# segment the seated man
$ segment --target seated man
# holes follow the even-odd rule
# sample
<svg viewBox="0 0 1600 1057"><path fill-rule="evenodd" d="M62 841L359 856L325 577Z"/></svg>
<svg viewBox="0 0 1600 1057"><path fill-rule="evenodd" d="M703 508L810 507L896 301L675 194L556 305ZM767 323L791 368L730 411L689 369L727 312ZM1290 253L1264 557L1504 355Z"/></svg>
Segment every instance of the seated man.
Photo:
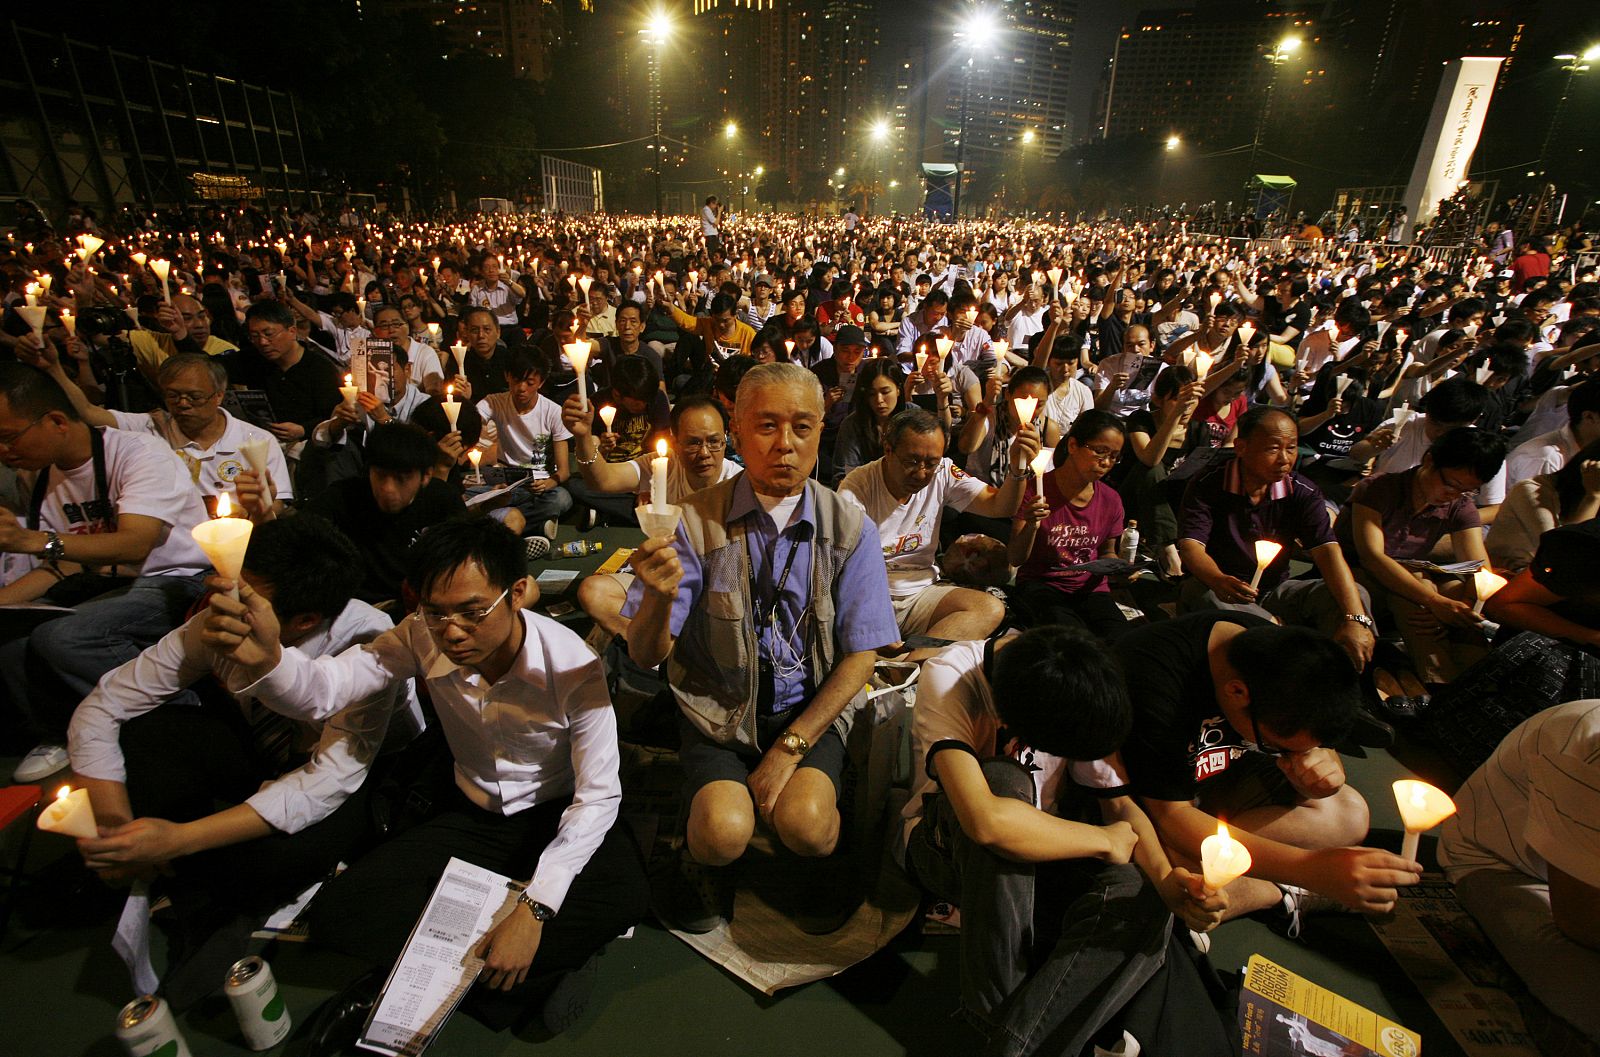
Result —
<svg viewBox="0 0 1600 1057"><path fill-rule="evenodd" d="M281 513L284 500L293 498L292 481L281 446L269 432L234 417L220 405L229 380L223 362L197 353L178 352L162 360L155 381L167 407L143 414L112 410L94 404L62 368L57 348L47 342L44 346L28 345L22 355L44 369L68 396L81 418L92 428L113 428L149 434L165 442L179 457L209 508L214 508L217 495L233 490L247 515L258 520L268 505ZM267 463L267 481L259 481L242 449L250 441L263 442Z"/></svg>
<svg viewBox="0 0 1600 1057"><path fill-rule="evenodd" d="M1008 1041L1007 1052L1079 1054L1091 1039L1114 1042L1101 1032L1126 1000L1161 968L1172 911L1198 932L1214 927L1227 903L1220 893L1206 892L1202 878L1170 864L1148 819L1127 792L1116 752L1128 734L1133 717L1121 671L1102 644L1079 631L1047 625L992 642L959 642L937 653L923 668L911 735L916 778L905 810L904 858L908 873L933 896L961 906L962 1010L984 1034ZM1225 1037L1217 1024L1210 1051L1228 1053ZM1206 1052L1198 1034L1187 1039L1186 1053ZM1098 912L1110 904L1127 908L1113 915Z"/></svg>
<svg viewBox="0 0 1600 1057"><path fill-rule="evenodd" d="M1227 887L1230 917L1281 906L1290 913L1290 934L1298 934L1301 913L1340 906L1373 914L1393 908L1397 886L1414 883L1422 871L1416 864L1383 850L1355 847L1368 834L1368 805L1347 783L1337 752L1327 746L1345 736L1360 709L1358 677L1339 647L1319 631L1276 626L1245 611L1195 614L1132 629L1111 646L1124 671L1133 708L1133 728L1121 751L1130 790L1142 802L1172 859L1192 869L1199 862L1201 843L1223 819L1252 855L1253 870Z"/></svg>
<svg viewBox="0 0 1600 1057"><path fill-rule="evenodd" d="M996 518L1012 517L1020 504L1031 460L1039 451L1038 433L1029 425L1021 428L1011 445L1012 473L998 489L967 475L944 456L948 438L940 419L919 407L897 413L889 422L883 456L848 473L839 492L857 501L877 526L888 572L890 592L902 644L913 635L950 640L982 640L994 631L1006 614L1003 602L987 592L940 583L935 562L945 508ZM913 649L905 659L919 662L933 655L938 647Z"/></svg>
<svg viewBox="0 0 1600 1057"><path fill-rule="evenodd" d="M727 458L727 419L718 400L704 395L681 398L671 413L672 451L668 465L666 502L680 506L687 496L741 473L742 467ZM579 410L577 398L572 396L563 408L561 420L574 437L577 464L587 485L599 492L626 493L641 504L650 502L652 450L629 462L613 463L598 459L592 432L593 407L588 414ZM625 634L629 621L620 614L634 577L630 572L591 575L579 585L578 603L610 637Z"/></svg>
<svg viewBox="0 0 1600 1057"><path fill-rule="evenodd" d="M594 975L575 972L643 916L648 898L642 860L626 826L616 825L621 796L616 725L600 663L577 636L554 621L524 609L534 595L520 539L490 518L451 521L424 534L409 554L409 578L421 597L420 609L368 644L317 659L283 645L272 605L245 585L241 601L213 595L203 640L238 665L233 676L250 694L288 717L315 722L406 679L424 680L453 759L424 794L430 817L381 844L323 887L309 908L312 941L363 959L376 969L392 966L452 856L528 883L511 912L489 933L475 952L486 961L467 1008L496 1028L508 1027L542 1004L546 1028L559 1032L582 1006L580 990Z"/></svg>
<svg viewBox="0 0 1600 1057"><path fill-rule="evenodd" d="M839 836L838 797L852 712L863 704L877 649L898 640L877 529L858 507L812 481L823 424L824 398L817 377L800 365L773 363L751 368L738 387L734 425L746 472L687 497L675 540L646 540L632 556L637 578L623 611L631 660L648 670L668 660L667 677L681 707L682 761L689 806L685 853L657 900L657 913L675 929L703 933L715 928L727 912L732 890L718 870L743 856L759 815L794 854L818 859L832 854ZM818 883L799 923L814 934L832 932L849 909L846 885Z"/></svg>
<svg viewBox="0 0 1600 1057"><path fill-rule="evenodd" d="M391 422L372 429L365 448L366 474L334 482L304 508L327 519L353 540L358 540L363 574L355 595L369 602L393 601L402 598L407 550L423 531L466 512L459 490L431 474L438 455L435 440L419 427L409 423Z"/></svg>
<svg viewBox="0 0 1600 1057"><path fill-rule="evenodd" d="M1288 623L1314 625L1334 638L1361 670L1370 659L1376 636L1365 590L1356 585L1337 543L1325 501L1316 486L1294 471L1298 434L1294 418L1280 409L1257 406L1239 417L1234 458L1196 478L1187 488L1179 515L1179 553L1189 577L1179 598L1182 610L1215 609L1242 610ZM1296 547L1306 550L1321 576L1321 580L1289 580L1291 555ZM1282 550L1261 575L1258 588L1250 586L1258 565L1254 544L1263 539L1281 544Z"/></svg>
<svg viewBox="0 0 1600 1057"><path fill-rule="evenodd" d="M245 324L251 348L227 357L230 380L235 384L264 391L280 420L265 427L297 457L299 448L292 447L306 440L316 425L327 417L331 408L343 400L339 390L341 374L329 357L314 350L309 340L303 340L291 311L276 301L255 302L247 311Z"/></svg>
<svg viewBox="0 0 1600 1057"><path fill-rule="evenodd" d="M555 521L572 508L572 498L563 486L570 476L568 442L572 436L562 424L560 407L539 392L550 370L545 351L534 345L519 345L506 354L504 376L508 391L493 393L479 401L476 407L483 424L478 447L484 451L481 464L512 467L515 478L530 478L507 493L507 504L491 512L521 535L529 527L538 534L551 537Z"/></svg>
<svg viewBox="0 0 1600 1057"><path fill-rule="evenodd" d="M8 467L37 473L29 510L24 515L0 508L0 552L35 557L37 566L0 588L0 604L51 601L74 610L30 629L10 628L11 639L0 646L0 682L13 724L40 742L17 767L15 781L34 782L66 766L65 731L73 710L104 673L131 659L176 626L199 593L208 564L190 530L208 516L186 468L161 440L129 431L92 429L78 414L64 390L45 372L17 362L0 363L0 450Z"/></svg>
<svg viewBox="0 0 1600 1057"><path fill-rule="evenodd" d="M1559 1022L1529 1024L1542 1052L1582 1052L1558 1040L1600 1039L1600 1009L1594 1001L1594 983L1600 979L1600 752L1600 700L1570 701L1539 713L1518 726L1455 795L1458 812L1441 829L1438 859L1463 906L1472 914L1533 995Z"/></svg>
<svg viewBox="0 0 1600 1057"><path fill-rule="evenodd" d="M157 317L163 329L159 331L136 328L128 332L128 340L144 376L159 385L157 374L161 365L168 357L183 352L209 356L220 356L238 351L236 346L212 333L210 313L198 299L188 294L179 293L157 309Z"/></svg>
<svg viewBox="0 0 1600 1057"><path fill-rule="evenodd" d="M249 932L267 915L355 853L371 835L366 774L391 728L398 744L415 734L423 721L413 692L407 683L387 686L324 722L295 724L247 697L229 698L208 676L219 660L201 640L204 617L199 614L136 658L107 674L74 713L68 736L74 771L88 790L103 837L77 841L86 863L109 883L166 869L179 880L165 889L195 947L174 954L163 992L179 1007L217 988L228 965L244 955ZM272 606L281 642L313 657L334 654L392 628L390 618L351 596L360 576L358 550L341 531L312 514L262 524L251 533L242 578ZM203 705L164 704L173 694L192 686L199 687Z"/></svg>

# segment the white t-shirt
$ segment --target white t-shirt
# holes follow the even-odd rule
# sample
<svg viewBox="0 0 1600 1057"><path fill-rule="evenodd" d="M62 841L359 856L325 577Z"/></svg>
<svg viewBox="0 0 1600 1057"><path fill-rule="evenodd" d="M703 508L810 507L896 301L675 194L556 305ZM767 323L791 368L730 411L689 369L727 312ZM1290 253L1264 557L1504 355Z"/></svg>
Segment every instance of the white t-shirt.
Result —
<svg viewBox="0 0 1600 1057"><path fill-rule="evenodd" d="M1454 798L1458 811L1441 829L1438 859L1452 883L1481 868L1511 869L1544 882L1551 866L1589 886L1600 885L1600 699L1572 702L1544 710L1522 723L1504 739L1491 757L1467 779Z"/></svg>
<svg viewBox="0 0 1600 1057"><path fill-rule="evenodd" d="M1574 456L1580 447L1569 425L1564 425L1555 430L1533 438L1513 449L1506 458L1505 467L1510 480L1519 481L1560 470L1570 458Z"/></svg>
<svg viewBox="0 0 1600 1057"><path fill-rule="evenodd" d="M840 494L855 500L878 527L888 574L891 597L905 600L934 583L939 577L934 563L939 543L939 524L944 506L963 512L988 486L957 468L948 458L943 459L929 484L900 503L888 489L881 458L851 470L840 484Z"/></svg>
<svg viewBox="0 0 1600 1057"><path fill-rule="evenodd" d="M497 441L500 446L500 463L531 468L534 480L556 476L557 468L553 443L568 440L572 437L561 421L560 406L541 394L527 413L518 414L509 393L495 393L481 400L476 407L484 425L479 445L486 448Z"/></svg>
<svg viewBox="0 0 1600 1057"><path fill-rule="evenodd" d="M445 373L438 351L422 341L411 339L407 351L409 376L413 384L420 389L427 378L436 375L442 379Z"/></svg>
<svg viewBox="0 0 1600 1057"><path fill-rule="evenodd" d="M1022 353L1026 352L1029 337L1044 330L1043 318L1049 306L1041 303L1036 309L1030 310L1025 307L1018 310L1010 322L1007 335L1010 346Z"/></svg>
<svg viewBox="0 0 1600 1057"><path fill-rule="evenodd" d="M233 489L233 482L240 473L249 469L249 463L242 453L242 442L260 438L267 441L268 472L275 496L280 499L293 499L292 481L281 446L275 438L264 430L234 417L222 409L221 414L227 422L224 432L209 449L204 449L181 432L171 417L164 412L147 414L112 411L118 430L155 436L170 447L184 466L201 495L211 497Z"/></svg>
<svg viewBox="0 0 1600 1057"><path fill-rule="evenodd" d="M1091 390L1083 383L1070 377L1054 390L1046 399L1044 410L1047 423L1053 423L1064 437L1071 428L1077 417L1094 407L1095 399Z"/></svg>
<svg viewBox="0 0 1600 1057"><path fill-rule="evenodd" d="M687 496L698 490L691 487L680 460L669 458L666 487L668 504L678 505ZM642 497L648 497L651 489L652 476L651 461L657 456L651 451L643 454L628 463L635 471L637 478L634 487L636 494ZM724 457L719 468L717 477L713 483L719 483L737 475L744 470L743 466Z"/></svg>
<svg viewBox="0 0 1600 1057"><path fill-rule="evenodd" d="M708 236L718 236L719 230L716 221L716 215L711 206L707 205L702 208L702 225L703 235Z"/></svg>
<svg viewBox="0 0 1600 1057"><path fill-rule="evenodd" d="M361 325L351 328L347 328L338 323L330 313L318 312L318 327L328 333L334 340L333 354L339 364L347 366L351 358L351 346L353 342L371 337L371 331L366 327Z"/></svg>
<svg viewBox="0 0 1600 1057"><path fill-rule="evenodd" d="M174 575L187 576L203 572L211 566L191 535L192 527L209 518L200 494L184 466L165 442L153 436L117 429L103 431L109 511L97 511L92 457L68 472L52 467L49 472L49 487L41 509L40 527L67 536L115 531L117 517L124 514L149 516L162 522L168 530L145 560L138 573L144 576Z"/></svg>

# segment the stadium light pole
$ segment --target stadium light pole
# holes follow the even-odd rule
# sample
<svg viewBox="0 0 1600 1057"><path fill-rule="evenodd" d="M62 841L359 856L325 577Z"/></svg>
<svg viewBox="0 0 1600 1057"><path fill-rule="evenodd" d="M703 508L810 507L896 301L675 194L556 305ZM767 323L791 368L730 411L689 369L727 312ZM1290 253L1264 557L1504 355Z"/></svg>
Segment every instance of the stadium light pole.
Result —
<svg viewBox="0 0 1600 1057"><path fill-rule="evenodd" d="M662 172L664 164L664 148L662 138L663 114L662 67L662 47L672 34L673 22L665 12L657 11L651 18L646 28L639 31L650 46L649 86L653 121L653 159L655 214L658 219L663 212Z"/></svg>
<svg viewBox="0 0 1600 1057"><path fill-rule="evenodd" d="M1580 55L1562 54L1553 57L1564 64L1559 68L1568 74L1563 83L1563 91L1552 111L1550 123L1539 154L1539 172L1544 173L1549 152L1559 125L1561 115L1577 75L1590 69L1590 63L1600 58L1600 45L1593 45Z"/></svg>
<svg viewBox="0 0 1600 1057"><path fill-rule="evenodd" d="M1253 171L1269 117L1280 68L1301 47L1301 39L1291 36L1281 39L1264 58L1273 65L1272 71L1257 124L1251 148L1250 164Z"/></svg>
<svg viewBox="0 0 1600 1057"><path fill-rule="evenodd" d="M957 146L955 182L953 198L953 218L959 221L961 214L961 201L964 178L964 162L968 129L970 88L977 49L992 41L997 29L994 14L980 8L968 18L956 37L966 52L963 63L963 76Z"/></svg>
<svg viewBox="0 0 1600 1057"><path fill-rule="evenodd" d="M887 177L887 167L885 163L886 154L892 135L892 127L887 119L881 118L873 123L870 129L870 134L879 160L878 171L881 179ZM873 205L872 196L866 204L867 213L871 213Z"/></svg>

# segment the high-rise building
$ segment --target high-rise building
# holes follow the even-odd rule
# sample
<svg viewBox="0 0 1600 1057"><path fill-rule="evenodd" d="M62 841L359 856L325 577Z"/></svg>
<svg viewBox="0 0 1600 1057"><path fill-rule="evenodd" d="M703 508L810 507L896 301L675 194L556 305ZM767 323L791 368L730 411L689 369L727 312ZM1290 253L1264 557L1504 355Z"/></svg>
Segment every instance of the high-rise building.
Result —
<svg viewBox="0 0 1600 1057"><path fill-rule="evenodd" d="M878 42L878 20L873 5L865 0L785 0L763 14L759 46L761 82L759 128L769 166L782 173L792 185L826 172L836 180L839 168L848 171L869 147L873 87L870 64Z"/></svg>
<svg viewBox="0 0 1600 1057"><path fill-rule="evenodd" d="M962 163L970 170L1004 168L1024 146L1054 159L1071 141L1068 83L1077 10L1077 0L1004 0L949 27L953 32L947 47L946 75L937 78L947 159L956 158L963 124L967 133Z"/></svg>
<svg viewBox="0 0 1600 1057"><path fill-rule="evenodd" d="M552 76L552 53L563 32L564 20L560 6L550 0L385 0L391 11L422 15L434 29L444 55L452 56L475 52L509 61L516 77L542 82Z"/></svg>

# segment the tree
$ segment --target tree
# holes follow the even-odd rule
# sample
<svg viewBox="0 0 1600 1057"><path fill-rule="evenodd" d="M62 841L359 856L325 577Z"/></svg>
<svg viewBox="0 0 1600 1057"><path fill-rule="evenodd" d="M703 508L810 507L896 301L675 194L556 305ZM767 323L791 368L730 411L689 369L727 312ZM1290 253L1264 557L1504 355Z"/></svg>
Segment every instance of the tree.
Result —
<svg viewBox="0 0 1600 1057"><path fill-rule="evenodd" d="M868 214L871 210L871 201L884 193L884 187L881 181L876 179L869 180L857 179L850 186L847 193L848 197L852 202L859 200L861 204L861 211Z"/></svg>

